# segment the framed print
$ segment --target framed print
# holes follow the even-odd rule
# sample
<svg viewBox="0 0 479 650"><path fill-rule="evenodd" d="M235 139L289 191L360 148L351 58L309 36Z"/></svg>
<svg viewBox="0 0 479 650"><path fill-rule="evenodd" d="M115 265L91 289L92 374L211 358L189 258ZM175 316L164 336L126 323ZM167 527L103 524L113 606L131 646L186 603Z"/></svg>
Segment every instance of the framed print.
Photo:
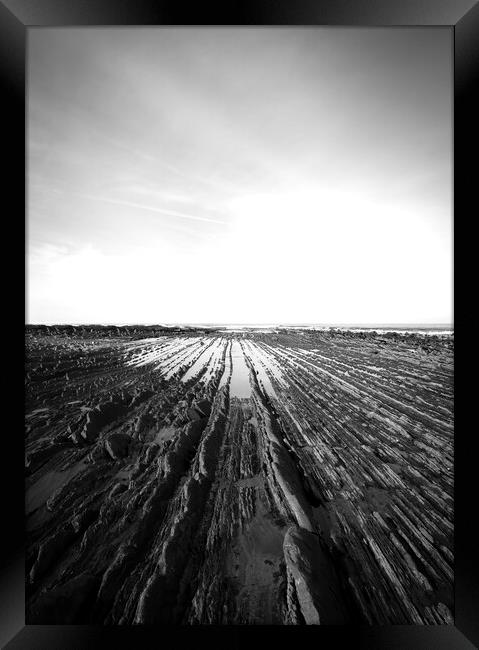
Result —
<svg viewBox="0 0 479 650"><path fill-rule="evenodd" d="M7 383L13 401L24 385L24 436L5 434L7 549L2 561L3 643L8 649L123 646L156 647L159 638L174 645L295 642L368 648L472 648L478 644L477 595L470 501L475 492L468 414L473 396L463 368L474 354L464 344L472 323L459 292L473 276L473 238L467 236L474 181L465 153L474 141L476 105L472 92L477 80L478 7L472 2L355 4L262 2L232 10L180 12L167 3L3 2L0 7L7 165L5 188L10 220L25 245L25 312L23 377ZM14 311L20 290L7 280L5 304Z"/></svg>

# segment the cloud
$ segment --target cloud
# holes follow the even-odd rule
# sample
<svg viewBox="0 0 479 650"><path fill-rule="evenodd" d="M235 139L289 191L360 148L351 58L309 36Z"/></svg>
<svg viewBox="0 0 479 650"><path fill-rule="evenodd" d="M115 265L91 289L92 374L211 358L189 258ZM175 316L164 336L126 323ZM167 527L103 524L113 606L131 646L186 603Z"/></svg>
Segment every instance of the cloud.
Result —
<svg viewBox="0 0 479 650"><path fill-rule="evenodd" d="M194 215L162 208L155 207L128 201L111 199L110 198L94 196L85 194L79 195L79 197L95 201L99 201L105 203L144 210L151 212L162 214L166 216L172 216L184 219L213 223L222 224L224 225L226 222L216 219Z"/></svg>
<svg viewBox="0 0 479 650"><path fill-rule="evenodd" d="M210 29L165 28L146 30L37 30L31 33L29 53L29 239L51 245L30 253L30 317L61 320L260 321L448 321L451 317L451 124L450 33L444 30Z"/></svg>

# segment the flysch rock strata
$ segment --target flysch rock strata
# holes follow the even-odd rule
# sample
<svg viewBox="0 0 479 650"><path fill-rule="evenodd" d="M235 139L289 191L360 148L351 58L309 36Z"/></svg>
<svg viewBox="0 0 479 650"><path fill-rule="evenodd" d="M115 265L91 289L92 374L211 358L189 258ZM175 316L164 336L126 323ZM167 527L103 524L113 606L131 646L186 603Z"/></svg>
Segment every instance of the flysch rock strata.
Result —
<svg viewBox="0 0 479 650"><path fill-rule="evenodd" d="M453 335L435 337L412 333L290 329L227 331L200 328L29 326L26 333L26 413L25 446L27 553L27 624L277 624L281 625L364 624L444 624L453 622Z"/></svg>

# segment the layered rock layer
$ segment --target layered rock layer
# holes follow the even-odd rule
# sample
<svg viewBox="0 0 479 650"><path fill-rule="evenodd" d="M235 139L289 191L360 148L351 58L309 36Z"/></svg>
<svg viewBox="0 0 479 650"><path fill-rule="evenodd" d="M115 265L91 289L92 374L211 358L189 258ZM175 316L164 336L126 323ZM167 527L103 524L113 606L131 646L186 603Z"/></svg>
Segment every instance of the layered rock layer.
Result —
<svg viewBox="0 0 479 650"><path fill-rule="evenodd" d="M102 329L40 328L27 330L26 417L27 623L179 624L431 624L452 622L453 458L453 338L296 330L244 333Z"/></svg>

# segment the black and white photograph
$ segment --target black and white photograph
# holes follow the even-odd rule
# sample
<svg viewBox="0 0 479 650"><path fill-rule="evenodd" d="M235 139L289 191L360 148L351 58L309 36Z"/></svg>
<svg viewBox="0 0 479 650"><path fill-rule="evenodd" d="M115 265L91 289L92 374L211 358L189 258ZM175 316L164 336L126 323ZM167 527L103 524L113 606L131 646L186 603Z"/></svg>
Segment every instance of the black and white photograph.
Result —
<svg viewBox="0 0 479 650"><path fill-rule="evenodd" d="M25 618L27 625L180 625L185 626L454 625L453 38L446 27L223 26L93 27L33 27L28 30L26 121L25 527Z"/></svg>

